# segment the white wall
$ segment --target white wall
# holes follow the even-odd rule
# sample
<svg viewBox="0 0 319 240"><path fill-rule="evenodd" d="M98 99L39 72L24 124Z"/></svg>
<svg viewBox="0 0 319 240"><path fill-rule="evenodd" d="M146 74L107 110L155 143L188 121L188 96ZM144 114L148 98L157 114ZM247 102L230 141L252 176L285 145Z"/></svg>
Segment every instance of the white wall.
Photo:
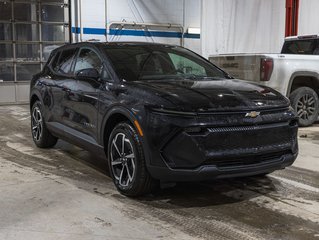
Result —
<svg viewBox="0 0 319 240"><path fill-rule="evenodd" d="M201 28L201 38L186 38L183 45L207 57L212 54L233 53L240 53L247 52L251 53L266 52L272 53L280 51L284 40L285 22L285 0L89 0L82 0L82 19L84 30L83 41L91 39L98 39L102 41L139 41L158 42L176 44L180 44L180 38L176 37L157 37L133 36L121 33L115 36L110 34L109 28L108 31L107 40L105 34L107 24L115 21L138 22L182 24L186 32L189 27L194 27ZM313 32L315 28L315 24L309 24L309 17L316 18L315 10L310 17L305 13L311 9L318 9L319 4L319 0L305 0L301 2L300 15L300 32ZM72 27L79 27L79 14L77 5L80 0L72 0ZM80 41L79 34L73 33L73 41ZM309 1L313 6L307 7ZM165 33L168 30L161 30Z"/></svg>
<svg viewBox="0 0 319 240"><path fill-rule="evenodd" d="M313 34L319 34L319 16L318 12L319 8L319 1L317 0L302 0L298 3L300 4L299 9L298 31L298 35Z"/></svg>
<svg viewBox="0 0 319 240"><path fill-rule="evenodd" d="M90 1L86 0L82 0L82 16L81 14L82 20L82 27L88 29L99 29L101 32L105 27L105 0L92 0ZM80 7L79 0L71 0L71 20L72 28L78 28L79 32L80 24ZM83 38L82 41L86 41L92 39L97 39L101 41L105 41L105 36L102 34L83 34ZM80 34L72 33L72 42L80 42Z"/></svg>
<svg viewBox="0 0 319 240"><path fill-rule="evenodd" d="M184 26L185 32L190 27L200 27L200 22L201 0L105 0L82 0L82 25L84 29L83 40L84 41L91 39L98 39L102 41L106 40L103 30L105 31L107 24L116 21L136 22L157 23L164 23L179 24ZM158 42L176 44L180 44L180 37L166 37L165 32L169 32L170 30L162 29L163 35L159 37L132 36L126 32L120 30L116 36L113 31L111 36L108 30L107 41L137 41ZM79 19L78 0L72 0L72 27L80 28ZM184 46L192 49L197 52L201 51L199 38L194 38L189 36L184 41ZM72 35L75 42L80 40L79 34L73 33ZM105 16L105 9L107 9L107 12Z"/></svg>
<svg viewBox="0 0 319 240"><path fill-rule="evenodd" d="M206 57L213 54L234 53L242 53L279 52L282 46L284 40L285 22L285 0L203 0L202 5L202 32L201 36L202 50L202 55Z"/></svg>

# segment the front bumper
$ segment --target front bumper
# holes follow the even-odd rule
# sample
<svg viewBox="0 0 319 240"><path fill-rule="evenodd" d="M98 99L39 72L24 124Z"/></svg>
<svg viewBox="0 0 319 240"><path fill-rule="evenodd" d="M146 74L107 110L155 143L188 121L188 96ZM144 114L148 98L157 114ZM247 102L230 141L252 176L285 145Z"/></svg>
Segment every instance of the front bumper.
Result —
<svg viewBox="0 0 319 240"><path fill-rule="evenodd" d="M221 169L214 165L206 165L193 169L173 169L168 166L166 167L161 167L151 166L149 169L150 173L154 178L159 179L163 181L173 182L192 181L203 181L216 179L251 176L268 173L272 172L276 170L283 169L293 164L293 163L297 157L298 153L288 154L282 156L278 159L273 159L273 161L266 163L249 164L242 166L236 166L230 167L226 169Z"/></svg>
<svg viewBox="0 0 319 240"><path fill-rule="evenodd" d="M230 115L229 114L213 116L181 117L163 115L153 118L156 121L150 126L159 128L150 139L150 148L151 164L148 165L149 172L154 178L166 181L186 181L205 180L217 178L247 176L271 172L275 170L284 168L292 164L296 158L298 153L297 132L297 124L296 119L293 113L287 109L283 111L265 112L255 119L245 119L242 113Z"/></svg>

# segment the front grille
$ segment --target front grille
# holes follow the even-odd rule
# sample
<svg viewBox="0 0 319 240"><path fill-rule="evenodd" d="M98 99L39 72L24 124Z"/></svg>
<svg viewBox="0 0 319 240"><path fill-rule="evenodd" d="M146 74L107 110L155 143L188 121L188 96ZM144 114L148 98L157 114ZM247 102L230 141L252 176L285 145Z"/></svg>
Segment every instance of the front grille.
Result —
<svg viewBox="0 0 319 240"><path fill-rule="evenodd" d="M207 128L208 131L213 133L222 132L229 132L248 131L257 131L259 130L272 128L285 127L287 126L287 123L276 123L274 124L255 125L251 126L237 126L227 127Z"/></svg>
<svg viewBox="0 0 319 240"><path fill-rule="evenodd" d="M267 124L263 125L222 127L207 128L208 132L205 136L196 136L197 139L205 149L209 151L209 158L221 156L244 154L256 154L262 152L266 152L286 149L291 146L294 136L291 128L288 123L278 123L274 124Z"/></svg>

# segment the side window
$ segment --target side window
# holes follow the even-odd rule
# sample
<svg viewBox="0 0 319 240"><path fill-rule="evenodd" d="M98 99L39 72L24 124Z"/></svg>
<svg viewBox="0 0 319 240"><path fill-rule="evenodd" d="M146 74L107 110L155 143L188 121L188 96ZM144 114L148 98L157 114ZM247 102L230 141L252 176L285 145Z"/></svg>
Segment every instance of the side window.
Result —
<svg viewBox="0 0 319 240"><path fill-rule="evenodd" d="M99 73L101 73L102 67L102 62L98 56L95 52L89 49L82 49L76 61L75 67L74 71L76 72L85 69L92 68L96 69Z"/></svg>
<svg viewBox="0 0 319 240"><path fill-rule="evenodd" d="M205 68L196 63L189 59L182 56L171 53L169 53L169 55L177 71L178 72L186 74L191 74L203 76L207 76L207 74Z"/></svg>
<svg viewBox="0 0 319 240"><path fill-rule="evenodd" d="M52 64L52 66L54 70L55 71L62 74L68 74L71 72L71 68L74 57L75 54L77 49L68 49L61 52L58 62L54 67Z"/></svg>
<svg viewBox="0 0 319 240"><path fill-rule="evenodd" d="M93 68L97 70L99 72L102 79L110 79L110 77L101 60L97 54L93 51L90 49L82 49L76 60L74 71L75 72L77 72L84 69Z"/></svg>

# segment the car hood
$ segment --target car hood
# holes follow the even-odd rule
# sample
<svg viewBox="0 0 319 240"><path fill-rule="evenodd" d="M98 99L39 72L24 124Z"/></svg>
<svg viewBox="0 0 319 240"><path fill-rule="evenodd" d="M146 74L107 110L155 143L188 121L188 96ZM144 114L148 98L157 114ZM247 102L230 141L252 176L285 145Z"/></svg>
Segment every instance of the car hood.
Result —
<svg viewBox="0 0 319 240"><path fill-rule="evenodd" d="M179 80L157 80L139 81L135 83L146 90L154 91L156 95L170 102L176 109L184 111L229 111L252 110L260 110L265 109L286 107L289 106L289 100L281 94L271 88L250 83L245 81L233 79L217 80L183 80L177 79Z"/></svg>

